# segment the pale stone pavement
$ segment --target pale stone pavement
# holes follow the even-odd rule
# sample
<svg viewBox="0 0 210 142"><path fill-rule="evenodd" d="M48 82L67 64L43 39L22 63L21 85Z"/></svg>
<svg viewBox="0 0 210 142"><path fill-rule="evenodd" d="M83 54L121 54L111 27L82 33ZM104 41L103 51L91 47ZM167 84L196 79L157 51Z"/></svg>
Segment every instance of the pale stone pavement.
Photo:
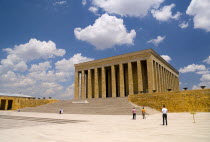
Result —
<svg viewBox="0 0 210 142"><path fill-rule="evenodd" d="M195 115L196 119L196 123L193 123L192 115L189 113L168 113L168 126L162 126L162 120L161 113L158 113L145 116L148 118L143 120L140 115L137 114L137 120L132 120L130 115L99 115L77 114L62 114L62 115L50 113L21 112L4 111L0 111L0 119L1 123L0 130L0 142L142 142L140 141L149 142L210 142L210 113L198 113Z"/></svg>

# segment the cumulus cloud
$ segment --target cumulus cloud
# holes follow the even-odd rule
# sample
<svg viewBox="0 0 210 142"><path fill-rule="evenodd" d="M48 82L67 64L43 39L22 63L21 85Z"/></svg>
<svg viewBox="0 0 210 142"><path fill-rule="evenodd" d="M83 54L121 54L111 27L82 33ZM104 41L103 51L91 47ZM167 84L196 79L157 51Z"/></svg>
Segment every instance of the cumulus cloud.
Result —
<svg viewBox="0 0 210 142"><path fill-rule="evenodd" d="M183 29L187 28L189 25L189 23L184 21L183 22L179 24L179 27Z"/></svg>
<svg viewBox="0 0 210 142"><path fill-rule="evenodd" d="M193 85L192 89L194 90L197 89L201 89L201 86L206 86L206 88L210 88L210 81L203 81L205 82L201 82L197 85Z"/></svg>
<svg viewBox="0 0 210 142"><path fill-rule="evenodd" d="M170 62L172 60L170 56L166 55L161 55L162 58L168 62Z"/></svg>
<svg viewBox="0 0 210 142"><path fill-rule="evenodd" d="M31 67L29 71L32 72L36 72L45 71L50 68L51 68L50 62L49 61L45 61L47 62L40 63L37 65L35 64L31 65Z"/></svg>
<svg viewBox="0 0 210 142"><path fill-rule="evenodd" d="M6 58L1 60L0 69L0 74L5 73L10 70L23 72L27 70L27 63L33 60L42 59L47 59L52 58L58 56L62 56L65 54L65 50L63 49L58 49L56 48L56 44L52 41L47 41L49 42L44 41L40 41L36 39L30 39L28 43L17 45L14 46L14 48L7 48L3 50L7 52L7 54L8 54Z"/></svg>
<svg viewBox="0 0 210 142"><path fill-rule="evenodd" d="M70 85L66 88L66 89L64 93L60 95L60 98L62 99L65 98L63 99L68 98L73 99L74 97L74 83Z"/></svg>
<svg viewBox="0 0 210 142"><path fill-rule="evenodd" d="M194 28L197 29L202 29L208 32L210 32L210 1L208 0L192 0L190 4L187 9L186 13L191 16L193 16Z"/></svg>
<svg viewBox="0 0 210 142"><path fill-rule="evenodd" d="M165 36L157 36L157 38L156 39L152 39L148 41L147 42L147 43L151 43L156 46L158 46L162 41L163 43L163 40L167 37Z"/></svg>
<svg viewBox="0 0 210 142"><path fill-rule="evenodd" d="M63 49L56 49L56 44L52 41L47 41L49 42L44 41L40 41L36 39L30 39L28 43L17 45L15 45L14 49L9 48L3 49L10 55L14 55L21 59L25 61L28 61L36 59L45 58L43 59L52 58L56 56L63 56L65 54L65 50Z"/></svg>
<svg viewBox="0 0 210 142"><path fill-rule="evenodd" d="M79 54L75 54L74 56L67 60L65 59L63 59L55 63L55 66L58 71L65 72L72 72L73 74L74 70L74 64L76 64L89 61L94 60L91 58L84 57L80 54L82 53L77 53Z"/></svg>
<svg viewBox="0 0 210 142"><path fill-rule="evenodd" d="M206 58L203 62L208 63L206 64L210 64L210 56Z"/></svg>
<svg viewBox="0 0 210 142"><path fill-rule="evenodd" d="M51 97L59 99L70 99L73 91L72 83L74 79L73 74L74 76L74 65L79 63L89 61L94 59L86 57L81 55L81 53L76 54L68 59L64 59L58 60L54 63L56 59L51 58L58 56L62 56L66 51L61 49L56 49L55 43L51 41L47 42L44 42L36 40L32 41L30 39L29 43L18 45L13 49L6 49L8 56L0 61L0 92L15 93L21 93L32 96L37 97ZM35 53L35 55L31 54L32 57L27 56L27 53ZM43 61L37 64L30 64L38 61Z"/></svg>
<svg viewBox="0 0 210 142"><path fill-rule="evenodd" d="M101 8L108 13L113 14L117 14L123 16L139 17L143 17L147 15L148 11L152 9L153 8L157 8L161 5L160 4L164 2L164 0L92 0L92 4L97 7Z"/></svg>
<svg viewBox="0 0 210 142"><path fill-rule="evenodd" d="M95 14L95 15L99 15L98 12L98 8L93 6L91 6L88 10Z"/></svg>
<svg viewBox="0 0 210 142"><path fill-rule="evenodd" d="M178 11L175 15L173 15L171 10L175 7L175 4L170 4L172 5L165 6L159 10L151 10L151 12L154 18L155 18L160 21L167 21L171 19L173 19L178 20L181 15L180 11L179 13Z"/></svg>
<svg viewBox="0 0 210 142"><path fill-rule="evenodd" d="M18 71L22 72L26 71L28 67L27 66L25 62L23 61L20 62L14 66L14 71Z"/></svg>
<svg viewBox="0 0 210 142"><path fill-rule="evenodd" d="M200 80L204 82L210 82L210 74L206 74L202 75L202 76Z"/></svg>
<svg viewBox="0 0 210 142"><path fill-rule="evenodd" d="M121 45L125 44L129 45L133 45L133 41L136 35L136 34L135 30L131 30L129 34L129 31L128 33L125 26L123 23L123 19L118 19L118 18L114 16L110 16L107 14L103 14L102 16L97 19L93 25L89 25L89 26L83 29L79 28L75 28L74 31L74 33L77 39L80 40L85 41L91 44L96 47L96 49L102 50L105 49L110 48L116 45Z"/></svg>
<svg viewBox="0 0 210 142"><path fill-rule="evenodd" d="M181 68L180 67L179 72L183 73L192 72L201 71L205 71L206 69L207 68L203 65L191 64L193 65L189 65L183 68Z"/></svg>
<svg viewBox="0 0 210 142"><path fill-rule="evenodd" d="M67 85L70 83L74 80L74 64L78 64L79 63L93 60L92 58L88 58L81 55L81 53L78 53L73 56L67 60L65 59L58 61L54 64L55 68L51 68L53 67L49 61L38 63L40 64L33 64L29 70L30 72L22 74L13 71L9 71L1 75L0 76L0 92L8 92L8 90L12 93L17 93L21 92L25 94L37 97L50 97L64 99L69 99L72 95L73 89L72 85Z"/></svg>
<svg viewBox="0 0 210 142"><path fill-rule="evenodd" d="M210 73L210 71L208 70L201 70L203 71L198 71L195 73L200 74L201 74L201 75Z"/></svg>
<svg viewBox="0 0 210 142"><path fill-rule="evenodd" d="M84 7L87 3L87 1L86 0L82 0L82 4Z"/></svg>

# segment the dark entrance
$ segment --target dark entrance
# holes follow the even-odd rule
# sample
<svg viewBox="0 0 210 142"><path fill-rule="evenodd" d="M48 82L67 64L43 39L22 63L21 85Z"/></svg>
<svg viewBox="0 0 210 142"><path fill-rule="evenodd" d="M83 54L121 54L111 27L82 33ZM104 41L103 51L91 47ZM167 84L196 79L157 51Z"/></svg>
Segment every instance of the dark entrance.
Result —
<svg viewBox="0 0 210 142"><path fill-rule="evenodd" d="M1 101L0 110L5 110L6 100L2 99Z"/></svg>
<svg viewBox="0 0 210 142"><path fill-rule="evenodd" d="M7 110L12 110L12 108L13 100L8 100L8 105Z"/></svg>
<svg viewBox="0 0 210 142"><path fill-rule="evenodd" d="M109 98L107 97L112 97L112 90L111 77L111 67L106 67L105 70L106 75L105 73L106 81L106 97Z"/></svg>

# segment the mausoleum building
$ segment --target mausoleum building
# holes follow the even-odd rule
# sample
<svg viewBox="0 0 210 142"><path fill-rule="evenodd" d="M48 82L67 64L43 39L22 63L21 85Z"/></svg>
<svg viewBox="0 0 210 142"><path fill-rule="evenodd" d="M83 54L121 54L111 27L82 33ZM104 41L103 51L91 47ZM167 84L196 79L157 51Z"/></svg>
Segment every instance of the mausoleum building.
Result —
<svg viewBox="0 0 210 142"><path fill-rule="evenodd" d="M123 97L127 96L131 94L148 93L157 92L165 92L169 90L175 91L179 91L179 72L166 61L152 49L149 49L130 53L111 57L77 64L75 64L75 91L74 95L75 99L97 98L118 97Z"/></svg>

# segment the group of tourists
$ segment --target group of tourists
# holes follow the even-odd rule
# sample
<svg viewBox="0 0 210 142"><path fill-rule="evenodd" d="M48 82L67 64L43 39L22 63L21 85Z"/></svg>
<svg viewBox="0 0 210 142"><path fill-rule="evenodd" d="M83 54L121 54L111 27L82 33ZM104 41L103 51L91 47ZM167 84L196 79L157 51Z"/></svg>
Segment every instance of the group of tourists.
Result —
<svg viewBox="0 0 210 142"><path fill-rule="evenodd" d="M136 118L136 109L134 107L132 110L133 118L134 121ZM146 111L145 112L144 106L141 111L142 113L143 119L146 119L145 115Z"/></svg>
<svg viewBox="0 0 210 142"><path fill-rule="evenodd" d="M166 107L164 106L166 105L163 105L162 112L163 124L161 125L165 125L166 124L167 126L167 113L168 111ZM146 119L146 115L145 117L146 111L144 107L143 106L141 111L143 119ZM134 107L132 110L133 120L137 119L136 118L136 110Z"/></svg>

